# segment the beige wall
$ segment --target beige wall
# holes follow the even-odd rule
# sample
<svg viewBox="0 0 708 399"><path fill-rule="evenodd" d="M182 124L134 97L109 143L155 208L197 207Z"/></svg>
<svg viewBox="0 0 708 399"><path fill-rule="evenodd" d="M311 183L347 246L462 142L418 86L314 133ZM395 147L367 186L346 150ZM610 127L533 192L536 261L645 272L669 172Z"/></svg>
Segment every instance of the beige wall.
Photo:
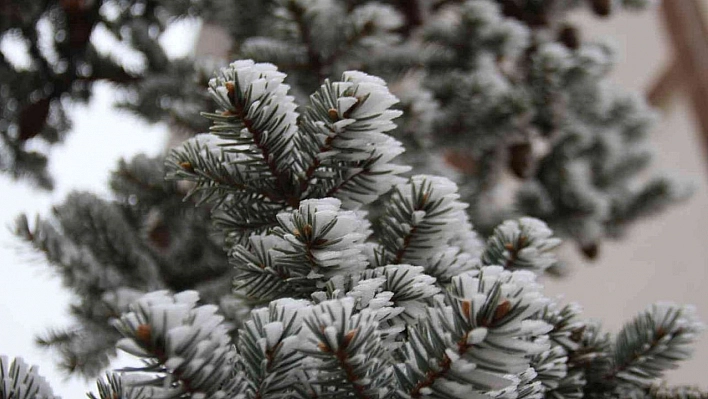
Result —
<svg viewBox="0 0 708 399"><path fill-rule="evenodd" d="M623 322L653 302L663 300L695 304L702 321L708 322L708 165L702 141L687 98L679 90L662 112L662 119L653 133L653 143L656 148L656 168L692 180L696 190L691 199L656 217L636 225L628 231L626 240L603 245L600 261L584 264L571 248L564 248L564 257L574 261L574 274L564 281L545 281L549 294L564 294L567 301L578 301L583 305L588 316L602 320L609 330L618 330ZM624 86L644 91L670 59L671 49L659 14L655 10L640 15L619 16L605 23L583 15L576 18L588 38L607 37L617 43L620 60L614 78ZM705 378L708 364L708 332L701 336L693 359L669 374L669 382L693 384L708 388L708 382Z"/></svg>

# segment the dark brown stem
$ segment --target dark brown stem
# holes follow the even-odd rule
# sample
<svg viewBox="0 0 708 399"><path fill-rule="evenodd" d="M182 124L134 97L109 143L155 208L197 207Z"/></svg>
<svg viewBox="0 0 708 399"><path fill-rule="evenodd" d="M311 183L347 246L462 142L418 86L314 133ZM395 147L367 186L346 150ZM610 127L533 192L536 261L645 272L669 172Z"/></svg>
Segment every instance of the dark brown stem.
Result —
<svg viewBox="0 0 708 399"><path fill-rule="evenodd" d="M357 173L353 174L349 176L343 180L338 184L327 192L326 196L333 196L349 182L355 178L356 177L366 173L369 172L368 165L364 165L361 171ZM358 167L361 165L354 165L354 167Z"/></svg>
<svg viewBox="0 0 708 399"><path fill-rule="evenodd" d="M659 341L668 333L660 327L655 333L654 338L647 348L638 353L636 353L627 361L623 364L619 365L615 365L609 372L604 375L603 380L611 380L615 378L618 374L626 369L631 366L634 362L640 358L646 353L651 352L659 343ZM683 331L679 329L674 334L674 336L680 335Z"/></svg>
<svg viewBox="0 0 708 399"><path fill-rule="evenodd" d="M152 343L151 334L151 327L148 323L138 326L138 328L134 338L150 353L157 359L159 364L164 365L169 359L163 348L157 346ZM191 387L190 381L182 377L182 372L177 369L170 374L175 375L180 382L186 392L191 393L199 392Z"/></svg>
<svg viewBox="0 0 708 399"><path fill-rule="evenodd" d="M443 359L438 363L439 369L436 371L428 372L425 379L417 384L410 392L411 397L416 398L422 397L421 390L425 388L432 386L438 379L443 377L450 369L453 361L444 353ZM457 341L457 351L459 355L463 355L474 346L467 343L469 332L467 332Z"/></svg>
<svg viewBox="0 0 708 399"><path fill-rule="evenodd" d="M287 181L287 176L279 170L275 161L270 159L271 154L269 148L261 141L262 137L262 132L254 128L252 120L248 119L242 105L237 102L231 93L234 88L229 88L230 99L235 109L233 115L240 119L248 131L253 137L254 143L261 153L263 158L266 163L271 174L276 180L277 187L291 187L290 182ZM274 202L284 202L294 208L298 208L300 200L298 196L293 195L284 197L272 194L266 195L262 194Z"/></svg>
<svg viewBox="0 0 708 399"><path fill-rule="evenodd" d="M515 245L511 243L507 243L505 247L510 253L509 259L505 262L504 269L511 270L513 265L518 259L518 253L521 248L523 248L526 243L527 237L523 235L520 235Z"/></svg>
<svg viewBox="0 0 708 399"><path fill-rule="evenodd" d="M363 386L356 384L361 378L355 371L353 367L348 363L349 357L346 349L359 330L355 329L348 332L345 336L337 351L332 353L332 348L328 345L320 341L319 347L321 351L331 353L337 360L341 369L345 372L346 379L351 385L357 398L362 399L367 399L371 398L367 395Z"/></svg>
<svg viewBox="0 0 708 399"><path fill-rule="evenodd" d="M392 264L399 264L401 263L406 252L409 246L411 241L417 230L417 227L414 226L404 239L402 247L398 249L396 253L396 258L392 262Z"/></svg>
<svg viewBox="0 0 708 399"><path fill-rule="evenodd" d="M308 168L305 173L304 179L300 180L299 190L301 194L306 190L317 168L321 165L321 161L315 156L312 163ZM331 149L331 144L335 137L327 137L323 145L319 148L318 153L322 153Z"/></svg>

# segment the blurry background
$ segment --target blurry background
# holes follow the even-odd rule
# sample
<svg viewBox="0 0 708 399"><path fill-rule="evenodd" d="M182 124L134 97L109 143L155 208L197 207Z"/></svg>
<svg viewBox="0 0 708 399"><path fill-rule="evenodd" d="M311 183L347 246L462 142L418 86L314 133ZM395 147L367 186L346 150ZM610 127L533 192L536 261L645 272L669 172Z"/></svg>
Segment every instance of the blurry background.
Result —
<svg viewBox="0 0 708 399"><path fill-rule="evenodd" d="M659 110L661 119L652 135L655 154L654 167L685 179L690 179L695 189L693 196L687 201L669 209L661 214L638 222L629 229L626 240L605 242L598 261L587 263L569 246L561 254L573 267L571 276L564 280L546 281L547 294L564 294L565 301L578 301L584 308L586 316L600 319L609 330L617 331L623 322L653 302L663 300L697 305L700 319L708 323L708 293L703 289L708 283L708 156L704 134L694 112L693 104L688 90L695 82L689 80L683 84L675 84ZM665 20L658 8L638 15L619 15L604 24L584 15L575 19L588 36L612 38L621 58L614 72L614 79L628 89L647 92L676 57L685 56L677 54L671 42ZM703 333L693 358L668 375L670 381L675 383L708 385L705 379L708 362L708 334ZM703 11L707 9L708 1L702 0ZM681 2L689 0L667 0Z"/></svg>
<svg viewBox="0 0 708 399"><path fill-rule="evenodd" d="M627 234L628 240L605 243L598 260L590 263L583 261L573 247L564 248L561 255L573 268L567 279L544 281L549 295L563 295L566 301L576 301L583 305L587 317L601 319L608 330L617 331L622 323L653 302L662 300L696 304L701 319L708 322L708 294L700 288L708 286L708 163L701 129L693 109L686 85L673 85L659 110L662 118L652 137L656 152L654 167L692 181L696 191L690 199L647 221L635 223ZM43 260L13 238L9 227L17 213L45 212L73 189L89 190L107 196L107 176L120 157L128 157L141 152L156 154L164 150L170 134L166 125L151 125L112 108L112 88L108 85L97 85L93 100L86 106L72 107L73 131L65 143L55 148L51 156L50 171L56 178L56 189L51 193L35 190L25 183L11 182L6 176L0 175L0 189L3 205L0 212L0 316L5 322L0 328L0 353L10 356L23 356L28 363L40 365L40 373L51 381L56 393L64 398L83 397L87 390L93 390L93 382L72 379L63 382L63 376L53 368L54 362L49 352L38 350L33 344L33 337L50 326L68 324L67 305L71 299L43 264ZM609 21L599 21L593 17L583 15L573 18L587 38L611 38L621 57L613 78L629 89L647 92L676 56L659 9L636 15L616 15ZM700 339L693 361L683 363L682 368L669 374L669 382L708 386L703 378L708 361L708 333ZM163 45L172 57L192 52L201 26L188 19L173 26L164 36Z"/></svg>
<svg viewBox="0 0 708 399"><path fill-rule="evenodd" d="M14 237L11 231L14 218L21 212L46 215L54 204L60 203L71 190L87 190L105 198L109 196L108 181L110 171L114 170L120 157L128 159L139 153L157 155L164 151L170 135L169 128L161 124L151 125L127 112L112 108L115 94L110 84L98 83L94 88L93 99L86 105L73 105L70 110L73 126L72 132L63 143L52 150L49 168L55 179L55 189L51 192L36 189L27 181L12 181L8 175L0 173L0 197L3 205L0 209L0 318L5 321L0 327L0 353L12 357L22 356L27 363L40 366L40 374L50 381L56 394L64 398L84 398L88 390L95 390L94 381L85 381L76 377L68 379L55 367L56 359L52 358L51 353L34 345L34 337L52 326L70 325L67 309L72 297L48 268L44 259ZM163 36L162 44L170 57L176 58L192 52L200 26L195 20L185 20L173 25ZM98 47L111 45L110 36L91 38ZM128 364L119 357L118 362Z"/></svg>

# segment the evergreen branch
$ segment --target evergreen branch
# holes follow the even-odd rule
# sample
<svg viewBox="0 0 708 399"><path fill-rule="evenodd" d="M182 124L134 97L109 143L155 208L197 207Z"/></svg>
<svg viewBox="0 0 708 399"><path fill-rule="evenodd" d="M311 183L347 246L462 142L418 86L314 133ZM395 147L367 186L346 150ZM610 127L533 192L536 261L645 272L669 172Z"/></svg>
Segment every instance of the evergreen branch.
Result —
<svg viewBox="0 0 708 399"><path fill-rule="evenodd" d="M406 396L413 398L430 395L459 398L482 398L485 391L505 389L515 383L505 375L525 372L529 366L528 355L541 352L548 347L541 342L532 342L524 339L540 336L549 330L547 323L523 321L527 316L540 310L545 304L534 293L533 276L529 274L504 272L500 267L485 267L478 274L473 272L462 274L453 278L448 297L450 306L438 301L435 308L429 308L427 317L419 327L409 330L409 340L402 355L406 362L396 366L398 381Z"/></svg>
<svg viewBox="0 0 708 399"><path fill-rule="evenodd" d="M34 340L40 345L53 349L60 355L61 361L57 367L68 374L77 373L86 376L93 376L98 374L108 366L115 355L115 344L121 336L108 326L105 319L101 323L95 322L86 322L82 327L78 328L69 335L59 337L50 335L43 338L51 340L58 339L63 341L38 342L43 339L39 337Z"/></svg>
<svg viewBox="0 0 708 399"><path fill-rule="evenodd" d="M239 54L244 58L253 59L256 61L267 61L276 65L283 70L301 72L308 72L312 71L311 66L308 62L308 55L306 46L301 43L295 43L270 37L258 37L249 37L239 48Z"/></svg>
<svg viewBox="0 0 708 399"><path fill-rule="evenodd" d="M620 193L613 200L611 214L608 221L608 225L614 228L618 228L623 225L636 220L644 216L655 214L664 209L670 204L676 201L686 199L694 189L691 186L679 183L666 177L655 177L645 183L639 190Z"/></svg>
<svg viewBox="0 0 708 399"><path fill-rule="evenodd" d="M341 201L332 198L302 201L298 210L288 213L282 213L278 215L279 228L274 229L274 233L285 240L289 245L274 249L282 254L276 259L280 267L286 269L291 277L296 277L302 291L300 295L312 292L320 285L335 276L360 273L367 267L366 258L363 253L363 243L370 234L369 224L353 211L340 211Z"/></svg>
<svg viewBox="0 0 708 399"><path fill-rule="evenodd" d="M143 288L155 288L148 285L157 280L158 266L138 244L133 234L126 234L130 229L117 208L89 195L73 194L65 205L55 208L56 216L60 225L73 233L68 237L56 228L54 223L37 218L34 230L30 229L26 215L20 215L16 221L16 234L27 241L35 248L43 253L49 263L57 269L61 276L64 284L80 295L94 300L101 300L100 295L107 290L121 285L126 278L135 277L134 284Z"/></svg>
<svg viewBox="0 0 708 399"><path fill-rule="evenodd" d="M708 399L708 391L706 391L694 386L668 386L664 383L660 384L654 384L649 389L648 396L652 399Z"/></svg>
<svg viewBox="0 0 708 399"><path fill-rule="evenodd" d="M522 218L517 221L506 221L495 229L493 235L489 238L485 251L482 256L482 264L487 265L500 265L509 270L520 270L525 269L540 273L557 262L553 250L561 243L560 239L552 237L552 231L541 220L530 218Z"/></svg>
<svg viewBox="0 0 708 399"><path fill-rule="evenodd" d="M300 124L304 136L298 146L308 156L300 182L301 192L324 197L334 196L340 198L349 208L372 202L400 180L394 175L408 171L407 167L388 164L391 160L402 152L401 143L384 134L396 127L392 120L400 115L400 111L389 109L399 100L389 92L384 81L376 77L358 72L345 72L340 82L325 82L316 93L310 97L310 104ZM321 183L310 193L306 189L315 176Z"/></svg>
<svg viewBox="0 0 708 399"><path fill-rule="evenodd" d="M38 374L38 368L35 366L28 366L21 357L10 360L7 356L0 356L0 398L15 399L59 399L59 397L54 395L51 388L46 380Z"/></svg>
<svg viewBox="0 0 708 399"><path fill-rule="evenodd" d="M662 376L663 372L676 367L676 362L689 358L691 351L690 345L704 326L696 320L695 309L686 306L682 307L666 303L661 303L654 305L649 309L639 315L619 332L616 342L612 367L604 376L605 380L617 379L641 387L648 387L653 380Z"/></svg>
<svg viewBox="0 0 708 399"><path fill-rule="evenodd" d="M257 183L257 172L241 165L248 161L237 154L229 153L223 146L228 145L228 141L219 139L212 135L201 135L185 142L181 148L173 151L167 159L168 165L173 171L167 178L184 180L196 182L196 186L190 190L188 197L199 191L203 192L200 202L208 201L213 198L222 198L229 194L243 192L260 197L273 203L281 203L283 199L275 196L273 188L269 185L264 187Z"/></svg>
<svg viewBox="0 0 708 399"><path fill-rule="evenodd" d="M139 190L145 193L155 193L157 196L165 191L164 185L158 185L151 181L141 178L126 162L123 158L119 162L118 170L114 172L111 177L111 186L116 189L119 179L125 180L137 188L134 192ZM146 156L136 156L137 162L149 162Z"/></svg>
<svg viewBox="0 0 708 399"><path fill-rule="evenodd" d="M148 365L142 368L128 370L158 372L162 375L152 381L152 390L153 394L221 396L229 393L221 389L225 387L234 388L228 383L236 378L232 373L236 356L231 346L226 327L222 323L223 317L215 314L217 308L213 305L195 306L199 298L195 291L186 291L173 296L164 291L158 291L144 295L131 306L132 311L122 316L114 325L126 337L118 342L117 347L129 353L147 360ZM170 382L163 386L162 380Z"/></svg>
<svg viewBox="0 0 708 399"><path fill-rule="evenodd" d="M250 195L242 193L231 195L232 200L228 203L221 206L212 212L212 220L215 226L226 234L227 243L245 243L251 234L264 232L277 226L277 214L287 209L285 205L281 203L271 203L266 201L262 201L259 196Z"/></svg>
<svg viewBox="0 0 708 399"><path fill-rule="evenodd" d="M587 381L584 375L589 368L588 363L594 361L596 356L604 356L603 351L587 340L585 336L587 324L577 318L581 310L575 303L559 308L557 303L550 303L536 316L553 327L548 334L551 346L549 350L532 357L531 367L538 372L535 380L542 385L545 397L556 399L583 399Z"/></svg>
<svg viewBox="0 0 708 399"><path fill-rule="evenodd" d="M97 380L98 397L91 393L88 394L89 399L149 399L152 393L150 387L139 386L148 379L144 376L139 376L124 374L118 374L108 373L105 379L101 379Z"/></svg>
<svg viewBox="0 0 708 399"><path fill-rule="evenodd" d="M425 270L426 274L435 277L437 283L444 286L450 283L452 277L479 268L479 261L478 257L464 251L460 248L455 246L447 246L428 259L425 265Z"/></svg>
<svg viewBox="0 0 708 399"><path fill-rule="evenodd" d="M425 264L429 256L443 250L451 239L467 227L467 217L464 211L466 206L458 201L457 186L445 178L419 175L412 177L409 183L397 186L385 206L385 213L381 220L381 228L384 233L381 237L382 245L390 255L390 264L407 263L417 265ZM460 226L452 229L448 226Z"/></svg>
<svg viewBox="0 0 708 399"><path fill-rule="evenodd" d="M534 362L544 360L549 366L548 371L539 371L539 380L544 384L546 397L557 399L580 399L586 397L594 397L598 392L602 392L606 387L595 380L607 371L608 360L611 349L609 335L600 333L598 324L578 319L582 309L576 304L570 304L559 308L557 303L552 303L544 308L537 316L554 327L548 334L551 341L551 347L550 351L534 358ZM553 362L562 357L566 358L564 366Z"/></svg>
<svg viewBox="0 0 708 399"><path fill-rule="evenodd" d="M402 311L392 318L387 318L393 325L414 325L425 316L428 301L440 292L440 288L434 284L436 279L424 273L424 268L419 266L401 265L389 265L368 271L363 276L368 279L383 277L383 284L377 287L377 291L389 292L392 294L386 298L390 307L400 307Z"/></svg>
<svg viewBox="0 0 708 399"><path fill-rule="evenodd" d="M326 301L314 307L311 316L304 321L307 328L304 345L300 350L307 355L313 375L309 384L320 386L323 391L364 399L385 398L391 389L392 379L392 368L387 359L387 355L381 341L376 314L366 309L354 315L354 298L346 298L341 300Z"/></svg>
<svg viewBox="0 0 708 399"><path fill-rule="evenodd" d="M548 350L532 358L531 366L537 373L536 380L543 385L544 392L552 392L558 389L564 383L564 379L568 376L568 359L567 352L560 345L555 345Z"/></svg>
<svg viewBox="0 0 708 399"><path fill-rule="evenodd" d="M296 206L299 199L293 196L292 175L300 172L289 170L295 158L291 152L293 136L297 134L296 121L298 117L292 97L287 94L289 87L282 83L285 77L271 64L255 64L252 60L234 62L227 68L222 69L218 77L211 79L209 92L216 103L224 110L222 114L205 114L215 122L210 131L225 140L218 145L228 146L224 151L237 152L238 156L229 157L235 168L244 168L238 171L248 179L246 186L261 185L270 191L269 196L275 200L283 201L292 206ZM191 166L189 162L185 165L174 165L175 170L179 166L189 170Z"/></svg>
<svg viewBox="0 0 708 399"><path fill-rule="evenodd" d="M326 57L323 61L323 65L330 66L341 59L346 55L353 52L356 46L368 38L375 38L377 34L382 35L391 34L403 26L403 20L400 14L394 7L383 4L363 4L349 10L345 27L344 27L346 38L340 41L339 46ZM404 7L408 9L411 7Z"/></svg>
<svg viewBox="0 0 708 399"><path fill-rule="evenodd" d="M290 299L285 299L271 302L267 308L263 308L252 311L250 317L239 334L238 347L243 359L244 370L251 385L250 398L259 399L264 398L293 397L291 393L299 381L298 374L302 372L304 356L298 349L299 345L299 339L298 335L303 325L302 320L308 312L309 301L297 301Z"/></svg>
<svg viewBox="0 0 708 399"><path fill-rule="evenodd" d="M236 272L234 279L235 289L239 291L244 291L249 298L268 299L282 297L297 290L297 286L291 283L291 273L286 269L281 267L275 260L279 254L272 250L280 246L287 246L287 242L272 235L260 236L254 235L249 238L249 248L239 245L235 246L230 253L230 263L235 266Z"/></svg>

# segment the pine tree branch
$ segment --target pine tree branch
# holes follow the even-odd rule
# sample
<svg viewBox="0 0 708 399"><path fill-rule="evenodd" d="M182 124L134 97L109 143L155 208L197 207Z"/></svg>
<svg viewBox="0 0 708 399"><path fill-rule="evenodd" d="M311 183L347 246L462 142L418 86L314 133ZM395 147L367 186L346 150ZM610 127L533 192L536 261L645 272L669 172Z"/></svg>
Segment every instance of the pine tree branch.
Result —
<svg viewBox="0 0 708 399"><path fill-rule="evenodd" d="M205 146L196 141L194 150L187 145L181 150L174 151L168 159L169 164L176 172L170 177L196 181L197 183L208 182L209 186L205 188L197 187L192 190L194 194L200 189L208 192L200 202L208 200L213 197L223 197L225 193L239 193L244 192L254 194L268 200L274 204L280 204L284 200L273 192L250 183L238 169L229 168ZM226 157L223 153L220 157ZM203 151L205 155L200 155Z"/></svg>
<svg viewBox="0 0 708 399"><path fill-rule="evenodd" d="M381 221L382 227L387 232L381 237L383 246L391 256L389 262L396 264L403 263L420 264L426 264L429 257L444 250L455 235L464 232L469 226L467 217L463 210L466 206L456 200L460 196L456 193L457 187L450 181L443 178L419 175L412 177L410 183L397 186L385 206L386 211ZM455 219L458 224L458 229L445 229L440 227Z"/></svg>
<svg viewBox="0 0 708 399"><path fill-rule="evenodd" d="M612 366L603 376L605 382L617 379L641 387L647 387L667 369L676 367L676 361L690 357L690 345L697 334L705 327L696 319L695 309L688 307L681 307L671 304L661 303L654 306L636 317L632 322L627 324L618 334Z"/></svg>
<svg viewBox="0 0 708 399"><path fill-rule="evenodd" d="M195 306L199 298L195 291L186 291L173 296L164 291L157 291L143 296L130 307L132 311L124 315L114 324L125 338L118 342L118 347L133 355L146 359L148 365L142 368L125 370L157 372L163 375L143 385L150 385L154 391L170 395L180 396L185 394L206 397L210 395L224 396L237 387L233 381L239 377L232 375L236 354L232 347L225 327L222 323L223 316L216 315L216 305ZM168 385L162 385L165 378L173 381Z"/></svg>
<svg viewBox="0 0 708 399"><path fill-rule="evenodd" d="M38 368L34 366L29 367L22 358L15 358L11 360L6 356L0 356L0 381L3 381L0 385L0 397L11 399L59 399L59 397L54 395L51 388L46 380L38 374Z"/></svg>
<svg viewBox="0 0 708 399"><path fill-rule="evenodd" d="M363 376L358 375L354 369L349 363L350 359L347 350L348 345L357 333L357 330L352 330L345 334L345 339L341 346L334 352L334 357L336 358L340 368L345 371L346 379L353 388L356 397L360 399L373 399L373 397L367 395L363 386L357 385L357 382L362 379ZM331 351L331 349L324 346L320 347L323 352Z"/></svg>
<svg viewBox="0 0 708 399"><path fill-rule="evenodd" d="M334 392L363 399L380 399L392 390L392 369L382 345L376 313L366 309L354 314L354 299L350 297L339 300L326 301L314 307L311 316L305 319L307 339L301 350L313 360L312 368L318 372L310 383L322 386L324 392Z"/></svg>
<svg viewBox="0 0 708 399"><path fill-rule="evenodd" d="M552 236L552 232L543 221L531 218L525 217L515 221L506 221L496 228L488 241L486 249L482 256L482 262L486 265L503 265L505 269L514 270L531 270L537 272L542 272L557 262L553 251L561 244L561 240Z"/></svg>
<svg viewBox="0 0 708 399"><path fill-rule="evenodd" d="M652 385L648 390L648 397L652 399L708 399L708 391L702 389L696 386L667 386L666 383Z"/></svg>
<svg viewBox="0 0 708 399"><path fill-rule="evenodd" d="M254 121L248 118L245 110L242 105L237 102L234 96L234 85L226 83L226 87L228 91L229 98L234 106L234 111L229 110L225 111L225 116L234 116L242 121L247 130L252 134L255 145L260 150L261 154L271 173L275 178L277 187L289 187L288 181L290 176L280 170L280 167L276 164L275 159L271 154L271 150L265 143L263 139L264 132L257 129L254 125ZM281 198L273 197L271 193L267 198L271 199L273 202L284 201L290 206L294 208L298 206L299 202L299 198L292 196Z"/></svg>

